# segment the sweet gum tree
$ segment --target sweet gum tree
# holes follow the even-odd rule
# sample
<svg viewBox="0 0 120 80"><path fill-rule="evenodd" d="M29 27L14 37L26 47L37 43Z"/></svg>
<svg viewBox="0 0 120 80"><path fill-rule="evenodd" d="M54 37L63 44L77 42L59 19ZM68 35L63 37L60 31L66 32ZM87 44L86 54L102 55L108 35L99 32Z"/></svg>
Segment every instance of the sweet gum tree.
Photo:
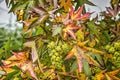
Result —
<svg viewBox="0 0 120 80"><path fill-rule="evenodd" d="M94 6L96 5L87 0L6 0L6 4L11 7L10 11L17 15L17 21L23 23L23 31L20 33L23 37L23 44L20 48L15 50L11 49L8 49L9 56L6 57L3 53L7 51L3 48L1 53L5 57L0 57L1 61L0 72L0 76L1 80L31 80L29 79L36 80L120 80L120 18L119 14L120 8L120 0L111 0L111 7L106 7L107 12L101 12L100 17L103 17L102 21L98 19L98 16L91 20L90 21L90 17L94 12L86 12L84 5L85 4L89 5ZM7 45L8 46L10 45L10 41ZM14 45L11 46L14 47Z"/></svg>

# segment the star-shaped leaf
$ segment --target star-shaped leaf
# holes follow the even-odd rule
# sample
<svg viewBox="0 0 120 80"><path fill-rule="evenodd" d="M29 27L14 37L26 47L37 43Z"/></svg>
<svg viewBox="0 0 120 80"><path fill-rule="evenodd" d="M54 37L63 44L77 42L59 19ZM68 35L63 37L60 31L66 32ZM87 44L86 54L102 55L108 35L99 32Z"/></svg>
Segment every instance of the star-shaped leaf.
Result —
<svg viewBox="0 0 120 80"><path fill-rule="evenodd" d="M81 6L81 7L76 10L78 11L74 11L74 8L72 6L70 9L70 13L69 13L72 20L85 20L89 18L92 13L88 12L84 14L82 14L83 8L83 6Z"/></svg>
<svg viewBox="0 0 120 80"><path fill-rule="evenodd" d="M73 30L79 29L83 27L79 26L75 26L75 23L70 23L68 24L64 27L62 31L63 31L63 38L66 38L69 34L73 39L77 39L76 38L75 34Z"/></svg>
<svg viewBox="0 0 120 80"><path fill-rule="evenodd" d="M120 8L118 4L115 4L113 9L110 7L106 7L107 11L108 11L110 16L112 17L116 17L120 10Z"/></svg>
<svg viewBox="0 0 120 80"><path fill-rule="evenodd" d="M86 52L79 47L78 46L74 46L73 48L68 54L65 59L65 60L68 59L72 58L74 55L76 58L76 60L78 65L78 69L81 73L83 68L82 60L85 59L88 63L98 67L102 67L97 63L99 62L95 61L92 57L85 53Z"/></svg>

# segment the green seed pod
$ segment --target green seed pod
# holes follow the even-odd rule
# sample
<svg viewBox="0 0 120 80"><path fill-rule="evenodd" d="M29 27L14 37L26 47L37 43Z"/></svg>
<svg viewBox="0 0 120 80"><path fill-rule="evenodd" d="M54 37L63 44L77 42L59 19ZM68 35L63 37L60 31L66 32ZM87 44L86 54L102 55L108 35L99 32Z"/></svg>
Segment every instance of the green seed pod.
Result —
<svg viewBox="0 0 120 80"><path fill-rule="evenodd" d="M120 64L120 57L117 57L117 62L119 62Z"/></svg>
<svg viewBox="0 0 120 80"><path fill-rule="evenodd" d="M53 54L51 57L51 60L55 60L56 58L55 54L54 56Z"/></svg>
<svg viewBox="0 0 120 80"><path fill-rule="evenodd" d="M51 41L53 42L51 42L48 44L48 48L52 49L55 48L56 45L55 42Z"/></svg>
<svg viewBox="0 0 120 80"><path fill-rule="evenodd" d="M55 52L57 53L54 53L55 56L59 56L59 53Z"/></svg>
<svg viewBox="0 0 120 80"><path fill-rule="evenodd" d="M60 51L62 50L60 46L58 46L54 49L59 52Z"/></svg>
<svg viewBox="0 0 120 80"><path fill-rule="evenodd" d="M52 52L50 53L56 53L56 50L54 49L50 51Z"/></svg>
<svg viewBox="0 0 120 80"><path fill-rule="evenodd" d="M110 45L106 45L105 48L107 51L112 47Z"/></svg>
<svg viewBox="0 0 120 80"><path fill-rule="evenodd" d="M114 55L115 57L119 57L120 55L120 53L119 52L115 52Z"/></svg>
<svg viewBox="0 0 120 80"><path fill-rule="evenodd" d="M116 62L116 57L115 56L112 58L114 62L115 60Z"/></svg>
<svg viewBox="0 0 120 80"><path fill-rule="evenodd" d="M62 59L60 57L56 57L56 61L60 61Z"/></svg>
<svg viewBox="0 0 120 80"><path fill-rule="evenodd" d="M49 56L52 56L53 54L54 53L50 53Z"/></svg>
<svg viewBox="0 0 120 80"><path fill-rule="evenodd" d="M58 46L62 46L63 45L62 41L59 41Z"/></svg>
<svg viewBox="0 0 120 80"><path fill-rule="evenodd" d="M115 48L113 47L112 47L109 49L109 53L114 53L115 52Z"/></svg>
<svg viewBox="0 0 120 80"><path fill-rule="evenodd" d="M114 42L114 46L116 50L120 50L120 43L116 42L115 44Z"/></svg>

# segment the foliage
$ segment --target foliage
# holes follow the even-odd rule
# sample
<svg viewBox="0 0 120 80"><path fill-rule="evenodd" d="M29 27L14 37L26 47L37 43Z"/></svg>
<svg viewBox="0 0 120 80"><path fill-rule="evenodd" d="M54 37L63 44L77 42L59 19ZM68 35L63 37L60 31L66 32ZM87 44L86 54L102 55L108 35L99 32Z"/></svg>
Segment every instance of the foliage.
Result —
<svg viewBox="0 0 120 80"><path fill-rule="evenodd" d="M101 20L98 20L99 17L95 17L95 18L91 20L89 19L93 12L86 12L85 7L84 9L84 4L88 4L94 6L96 5L87 0L26 0L28 1L22 0L6 0L6 3L12 8L9 10L17 15L17 20L23 23L23 29L22 34L24 38L19 42L24 42L23 47L19 45L19 49L11 49L10 44L15 41L10 40L7 41L5 45L3 44L0 46L4 46L6 53L1 47L1 55L9 53L9 56L1 57L1 62L2 64L0 68L0 76L2 80L4 79L7 80L9 79L14 80L18 79L19 80L25 79L28 80L32 79L39 80L95 80L120 80L120 67L117 65L120 65L120 59L119 61L120 52L119 48L120 42L120 18L119 14L120 8L119 4L120 4L119 0L111 0L111 7L106 8L107 12L101 12L101 17L105 17ZM14 44L12 47L16 47Z"/></svg>

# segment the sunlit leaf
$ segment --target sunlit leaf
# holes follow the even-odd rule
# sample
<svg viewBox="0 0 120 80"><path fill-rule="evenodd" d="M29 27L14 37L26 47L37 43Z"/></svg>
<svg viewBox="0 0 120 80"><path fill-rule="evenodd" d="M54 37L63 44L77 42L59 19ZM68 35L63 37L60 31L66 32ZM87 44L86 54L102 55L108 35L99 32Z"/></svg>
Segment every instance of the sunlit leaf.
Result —
<svg viewBox="0 0 120 80"><path fill-rule="evenodd" d="M24 42L24 46L32 48L31 49L31 54L33 62L35 62L38 58L38 53L37 53L35 41L29 41L25 43Z"/></svg>

